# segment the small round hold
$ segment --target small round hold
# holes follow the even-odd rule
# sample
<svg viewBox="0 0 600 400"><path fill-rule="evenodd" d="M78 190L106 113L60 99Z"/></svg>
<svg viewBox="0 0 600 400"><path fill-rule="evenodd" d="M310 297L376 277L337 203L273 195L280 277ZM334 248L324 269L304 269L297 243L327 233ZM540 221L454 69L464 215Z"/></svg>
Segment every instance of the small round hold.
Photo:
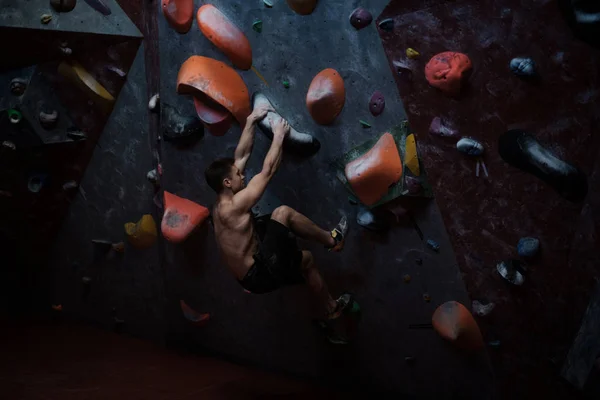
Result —
<svg viewBox="0 0 600 400"><path fill-rule="evenodd" d="M373 116L377 116L381 114L384 110L385 106L385 98L383 94L379 91L375 91L372 95L369 102L369 109Z"/></svg>
<svg viewBox="0 0 600 400"><path fill-rule="evenodd" d="M481 143L471 138L463 137L457 142L456 146L457 150L465 154L472 156L478 156L482 155L484 151L484 147Z"/></svg>
<svg viewBox="0 0 600 400"><path fill-rule="evenodd" d="M52 15L50 14L43 14L42 16L41 14L40 20L42 24L48 24L52 19Z"/></svg>
<svg viewBox="0 0 600 400"><path fill-rule="evenodd" d="M22 114L17 110L13 109L9 109L7 112L9 120L12 124L17 124L21 121L22 117Z"/></svg>
<svg viewBox="0 0 600 400"><path fill-rule="evenodd" d="M428 293L424 293L423 296L423 300L428 303L431 301L431 297Z"/></svg>
<svg viewBox="0 0 600 400"><path fill-rule="evenodd" d="M36 193L40 192L40 191L44 185L44 177L41 175L34 175L29 178L28 183L28 190L32 193Z"/></svg>
<svg viewBox="0 0 600 400"><path fill-rule="evenodd" d="M10 87L11 92L13 95L20 96L24 93L27 87L27 82L25 79L19 78L15 78L11 80Z"/></svg>
<svg viewBox="0 0 600 400"><path fill-rule="evenodd" d="M254 21L252 25L252 29L258 33L261 33L262 31L263 24L262 20L258 19Z"/></svg>
<svg viewBox="0 0 600 400"><path fill-rule="evenodd" d="M157 94L153 95L149 101L148 106L149 110L153 112L157 112L158 108L160 104L160 96L157 92Z"/></svg>
<svg viewBox="0 0 600 400"><path fill-rule="evenodd" d="M410 283L411 279L411 276L407 274L406 273L403 277L404 284L405 283Z"/></svg>
<svg viewBox="0 0 600 400"><path fill-rule="evenodd" d="M517 245L517 249L519 256L527 258L528 257L533 257L539 252L540 243L539 239L531 237L524 237L519 240Z"/></svg>
<svg viewBox="0 0 600 400"><path fill-rule="evenodd" d="M394 28L394 22L393 18L389 18L382 20L379 24L380 29L381 29L387 32L392 32Z"/></svg>
<svg viewBox="0 0 600 400"><path fill-rule="evenodd" d="M77 2L77 0L50 0L50 3L55 10L59 12L68 12L72 11L75 7Z"/></svg>
<svg viewBox="0 0 600 400"><path fill-rule="evenodd" d="M59 48L62 54L66 56L68 56L72 55L72 49L68 47L64 46L65 47L61 46Z"/></svg>
<svg viewBox="0 0 600 400"><path fill-rule="evenodd" d="M510 62L509 66L511 71L516 75L522 77L533 77L537 75L536 68L536 64L533 59L529 58L513 58Z"/></svg>
<svg viewBox="0 0 600 400"><path fill-rule="evenodd" d="M148 172L146 176L149 181L155 185L158 185L159 183L159 178L157 169L156 168Z"/></svg>
<svg viewBox="0 0 600 400"><path fill-rule="evenodd" d="M52 112L47 113L43 111L39 113L39 119L41 126L45 129L52 129L55 127L58 120L59 115L57 111L55 110L50 111Z"/></svg>
<svg viewBox="0 0 600 400"><path fill-rule="evenodd" d="M372 17L371 13L367 10L361 7L354 10L350 16L350 24L357 30L363 29L369 25L372 21Z"/></svg>

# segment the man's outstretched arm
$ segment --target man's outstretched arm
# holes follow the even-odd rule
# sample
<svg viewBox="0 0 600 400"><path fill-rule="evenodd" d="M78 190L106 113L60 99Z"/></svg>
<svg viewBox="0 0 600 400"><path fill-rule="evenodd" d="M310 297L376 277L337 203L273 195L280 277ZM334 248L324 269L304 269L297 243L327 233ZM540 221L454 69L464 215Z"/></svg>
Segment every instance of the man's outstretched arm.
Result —
<svg viewBox="0 0 600 400"><path fill-rule="evenodd" d="M243 172L247 162L250 157L253 148L255 129L256 123L264 118L269 111L273 111L271 107L267 105L263 105L258 107L247 117L246 124L244 128L237 147L234 154L235 165L239 170Z"/></svg>
<svg viewBox="0 0 600 400"><path fill-rule="evenodd" d="M289 134L290 128L286 120L280 119L273 125L273 138L271 146L265 158L262 171L251 179L246 188L234 195L233 200L234 207L241 212L245 212L251 209L258 201L263 194L269 182L275 174L281 162L283 152L282 148L285 137Z"/></svg>

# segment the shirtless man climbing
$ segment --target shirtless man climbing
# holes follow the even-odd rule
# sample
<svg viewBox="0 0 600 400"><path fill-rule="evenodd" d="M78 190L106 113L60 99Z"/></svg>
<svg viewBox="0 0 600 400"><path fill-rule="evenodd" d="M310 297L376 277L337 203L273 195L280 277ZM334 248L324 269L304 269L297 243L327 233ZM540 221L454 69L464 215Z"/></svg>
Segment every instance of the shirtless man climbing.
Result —
<svg viewBox="0 0 600 400"><path fill-rule="evenodd" d="M271 214L264 237L260 237L256 229L251 209L260 199L282 161L282 146L285 138L289 133L290 127L282 117L272 121L273 135L272 143L264 161L262 171L253 177L246 187L243 173L252 151L256 124L266 116L269 111L273 111L269 106L256 108L248 118L233 158L224 158L214 161L204 172L208 184L218 195L213 211L213 219L216 238L226 263L241 285L249 292L258 294L270 292L283 286L306 283L316 296L318 301L324 304L328 319L338 318L351 299L350 294L345 294L334 300L330 294L320 272L316 267L311 252L299 250L295 236L320 243L335 252L342 249L347 228L346 217L342 218L339 224L331 231L323 230L305 216L287 206L279 206Z"/></svg>

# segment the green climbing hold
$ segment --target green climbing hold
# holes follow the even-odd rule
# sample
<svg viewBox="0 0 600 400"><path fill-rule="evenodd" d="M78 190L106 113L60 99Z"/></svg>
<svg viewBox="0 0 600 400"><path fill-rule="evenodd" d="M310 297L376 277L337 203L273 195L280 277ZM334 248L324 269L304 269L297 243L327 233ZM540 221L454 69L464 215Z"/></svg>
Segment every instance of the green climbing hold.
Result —
<svg viewBox="0 0 600 400"><path fill-rule="evenodd" d="M272 8L273 7L273 3L269 0L263 0L264 5L268 8Z"/></svg>
<svg viewBox="0 0 600 400"><path fill-rule="evenodd" d="M359 121L363 128L370 128L371 126L368 122L361 120Z"/></svg>
<svg viewBox="0 0 600 400"><path fill-rule="evenodd" d="M252 26L253 30L254 30L259 33L263 32L262 31L262 21L259 19L255 21L254 22Z"/></svg>
<svg viewBox="0 0 600 400"><path fill-rule="evenodd" d="M288 89L290 86L290 85L289 81L285 80L282 83L284 87L284 88Z"/></svg>
<svg viewBox="0 0 600 400"><path fill-rule="evenodd" d="M359 305L356 301L353 301L352 307L350 311L352 313L358 313L362 310L361 309Z"/></svg>
<svg viewBox="0 0 600 400"><path fill-rule="evenodd" d="M22 114L17 110L13 109L9 109L7 112L8 117L10 122L14 124L16 124L20 122L22 118Z"/></svg>

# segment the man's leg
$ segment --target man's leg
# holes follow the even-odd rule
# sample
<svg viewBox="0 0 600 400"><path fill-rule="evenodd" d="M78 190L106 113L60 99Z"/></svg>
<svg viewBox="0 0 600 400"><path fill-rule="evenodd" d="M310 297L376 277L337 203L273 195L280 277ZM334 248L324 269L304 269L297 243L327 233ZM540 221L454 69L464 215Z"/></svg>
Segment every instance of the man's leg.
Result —
<svg viewBox="0 0 600 400"><path fill-rule="evenodd" d="M315 266L314 259L310 251L302 251L302 270L304 277L305 275L306 282L310 289L317 297L319 303L325 306L326 314L329 317L333 315L338 307L337 302L332 297L328 290L327 286L320 272Z"/></svg>
<svg viewBox="0 0 600 400"><path fill-rule="evenodd" d="M271 218L276 221L287 227L297 236L301 238L314 241L320 243L329 248L335 246L337 242L332 236L331 232L322 229L304 215L287 206L280 206L273 211Z"/></svg>

